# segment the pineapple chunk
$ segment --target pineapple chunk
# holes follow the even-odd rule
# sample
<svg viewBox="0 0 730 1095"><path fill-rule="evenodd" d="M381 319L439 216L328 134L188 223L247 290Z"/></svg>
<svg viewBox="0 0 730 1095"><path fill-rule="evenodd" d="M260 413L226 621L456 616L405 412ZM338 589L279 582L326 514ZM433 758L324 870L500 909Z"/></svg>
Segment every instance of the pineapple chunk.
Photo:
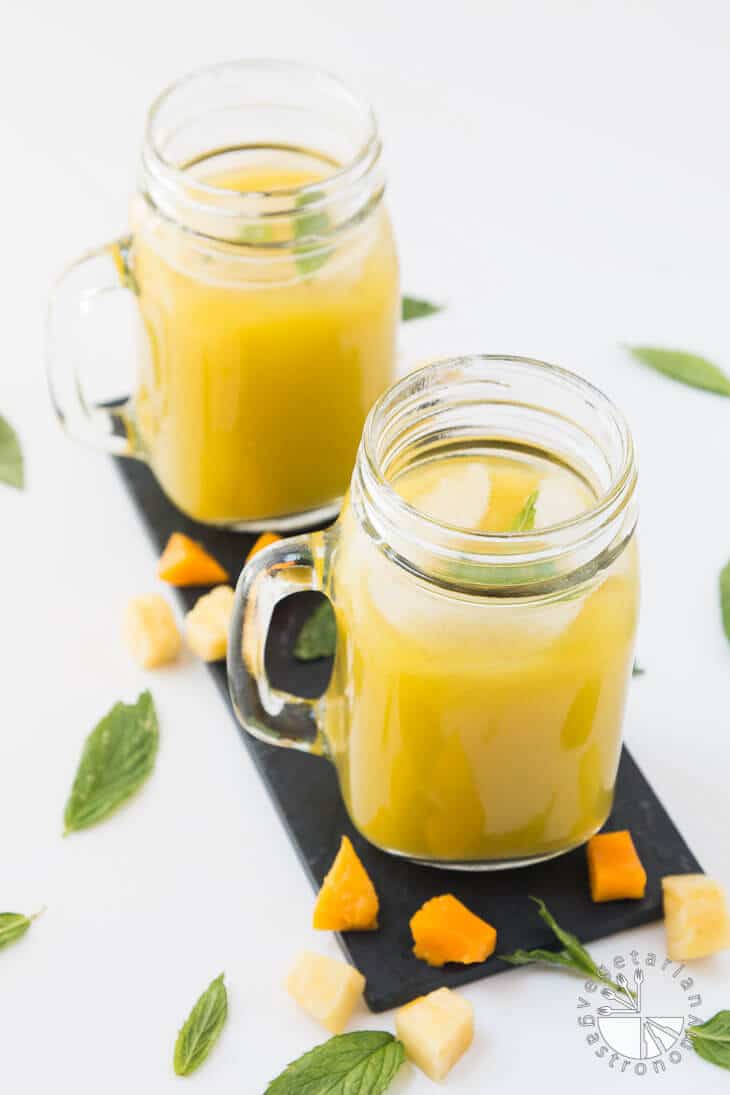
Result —
<svg viewBox="0 0 730 1095"><path fill-rule="evenodd" d="M145 668L153 668L175 660L180 650L181 640L173 612L164 597L158 594L151 594L132 598L126 606L123 623L123 637L126 645L137 662Z"/></svg>
<svg viewBox="0 0 730 1095"><path fill-rule="evenodd" d="M716 882L702 874L668 875L662 879L667 947L668 955L674 962L700 958L730 947L730 918L724 891Z"/></svg>
<svg viewBox="0 0 730 1095"><path fill-rule="evenodd" d="M194 607L185 616L185 634L188 645L204 661L214 661L222 659L226 656L229 630L235 595L233 589L227 585L221 585L199 598Z"/></svg>
<svg viewBox="0 0 730 1095"><path fill-rule="evenodd" d="M343 961L319 954L304 952L300 956L287 978L286 985L287 992L301 1007L331 1033L338 1034L344 1030L362 994L366 982L361 973Z"/></svg>
<svg viewBox="0 0 730 1095"><path fill-rule="evenodd" d="M407 1055L429 1078L436 1081L444 1079L472 1043L474 1030L472 1005L449 988L441 988L406 1005L397 1012L395 1020L397 1035L404 1045Z"/></svg>

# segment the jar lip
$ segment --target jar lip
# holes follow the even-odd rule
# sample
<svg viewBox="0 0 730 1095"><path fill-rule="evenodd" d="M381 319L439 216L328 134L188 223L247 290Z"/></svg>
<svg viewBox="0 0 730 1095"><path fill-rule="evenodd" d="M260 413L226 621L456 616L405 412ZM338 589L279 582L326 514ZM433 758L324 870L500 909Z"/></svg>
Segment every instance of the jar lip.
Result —
<svg viewBox="0 0 730 1095"><path fill-rule="evenodd" d="M375 113L367 101L350 89L346 83L327 70L304 62L272 58L250 59L245 58L201 66L188 72L166 86L157 96L148 110L145 127L142 160L144 169L153 175L157 183L171 193L185 188L195 194L201 203L221 201L226 204L215 211L222 216L248 220L267 215L265 207L252 216L250 203L257 202L264 206L272 199L278 203L277 214L282 215L281 202L291 198L293 209L296 201L314 195L321 200L307 205L312 208L322 204L321 195L322 190L341 190L360 181L380 156L380 138ZM233 73L282 73L293 72L320 82L348 102L359 114L363 124L364 135L355 152L336 170L321 179L297 186L278 188L274 190L233 190L190 177L188 172L167 157L160 145L160 114L176 95L200 79Z"/></svg>
<svg viewBox="0 0 730 1095"><path fill-rule="evenodd" d="M636 479L634 442L625 417L612 400L588 380L569 370L531 357L505 354L474 354L440 358L422 366L403 377L382 394L371 409L365 424L358 462L364 460L366 478L382 497L391 521L398 524L403 517L415 528L420 527L427 535L429 530L468 539L478 554L488 553L490 547L523 549L525 555L531 554L535 547L540 551L550 539L578 537L585 528L610 518L620 508L622 500L633 492ZM579 394L590 398L592 403L608 414L621 439L622 457L620 468L611 478L610 486L596 498L596 503L572 518L525 532L490 532L453 525L430 516L405 500L384 475L375 451L384 415L417 380L422 379L424 389L447 368L474 367L489 364L505 363L528 367L531 371L563 381Z"/></svg>

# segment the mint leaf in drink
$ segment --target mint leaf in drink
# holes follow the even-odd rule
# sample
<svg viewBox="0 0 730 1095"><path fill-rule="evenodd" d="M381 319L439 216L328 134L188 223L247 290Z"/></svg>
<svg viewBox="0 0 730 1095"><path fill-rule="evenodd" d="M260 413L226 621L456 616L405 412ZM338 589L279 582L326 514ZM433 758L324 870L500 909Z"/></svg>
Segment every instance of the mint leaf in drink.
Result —
<svg viewBox="0 0 730 1095"><path fill-rule="evenodd" d="M87 737L64 816L66 833L89 827L103 820L138 791L153 769L159 742L158 724L153 700L149 692L145 690L134 704L117 703Z"/></svg>
<svg viewBox="0 0 730 1095"><path fill-rule="evenodd" d="M407 296L402 296L402 321L405 322L415 319L425 317L434 314L443 310L443 306L426 300Z"/></svg>
<svg viewBox="0 0 730 1095"><path fill-rule="evenodd" d="M303 624L295 642L294 651L295 657L301 661L308 661L334 655L336 643L336 621L334 611L329 600L325 598L314 610L310 616Z"/></svg>
<svg viewBox="0 0 730 1095"><path fill-rule="evenodd" d="M722 1010L703 1024L688 1026L687 1031L694 1049L699 1055L709 1062L726 1069L730 1069L730 1010Z"/></svg>
<svg viewBox="0 0 730 1095"><path fill-rule="evenodd" d="M628 988L612 981L607 977L575 935L566 931L559 926L543 901L534 897L530 899L538 905L538 914L549 927L563 947L559 952L542 949L526 950L518 950L509 955L501 955L502 960L514 965L524 965L538 962L567 968L591 979L608 986L621 995L633 995Z"/></svg>
<svg viewBox="0 0 730 1095"><path fill-rule="evenodd" d="M308 206L321 201L325 196L322 191L316 190L300 194L296 201L297 208L305 211L295 215L293 223L294 240L299 241L295 245L295 264L300 275L306 276L314 272L326 263L331 254L329 248L324 246L322 237L326 237L330 229L330 218L325 210L306 211Z"/></svg>
<svg viewBox="0 0 730 1095"><path fill-rule="evenodd" d="M730 562L728 562L721 572L719 581L720 589L720 593L721 613L723 625L726 636L730 641Z"/></svg>
<svg viewBox="0 0 730 1095"><path fill-rule="evenodd" d="M219 1037L226 1020L228 1012L228 1002L223 973L218 978L214 979L197 1000L177 1037L174 1052L174 1069L177 1075L186 1076L193 1072L205 1061Z"/></svg>
<svg viewBox="0 0 730 1095"><path fill-rule="evenodd" d="M403 1062L405 1055L403 1045L389 1033L377 1031L362 1031L335 1036L290 1064L266 1089L264 1095L380 1095L387 1089Z"/></svg>
<svg viewBox="0 0 730 1095"><path fill-rule="evenodd" d="M680 351L648 347L636 347L630 346L626 348L637 360L670 378L689 386L706 390L730 398L730 377L718 367L703 357Z"/></svg>
<svg viewBox="0 0 730 1095"><path fill-rule="evenodd" d="M6 912L7 913L0 913L0 948L18 940L27 932L33 922L41 913L37 913L29 917L22 914Z"/></svg>
<svg viewBox="0 0 730 1095"><path fill-rule="evenodd" d="M535 490L530 494L510 527L509 531L514 532L521 532L532 531L534 528L536 512L536 505L539 494L539 490Z"/></svg>
<svg viewBox="0 0 730 1095"><path fill-rule="evenodd" d="M24 470L22 452L18 436L8 421L0 415L0 482L4 483L17 489L22 489L24 485Z"/></svg>

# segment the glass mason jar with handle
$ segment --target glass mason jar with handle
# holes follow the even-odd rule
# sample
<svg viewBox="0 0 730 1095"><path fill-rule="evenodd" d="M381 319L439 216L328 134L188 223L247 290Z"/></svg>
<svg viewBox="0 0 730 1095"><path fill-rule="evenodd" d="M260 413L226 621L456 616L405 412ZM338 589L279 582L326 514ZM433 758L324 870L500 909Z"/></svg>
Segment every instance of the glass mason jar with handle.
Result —
<svg viewBox="0 0 730 1095"><path fill-rule="evenodd" d="M372 403L393 379L400 305L397 256L385 207L380 138L372 111L336 79L310 67L281 62L254 61L217 65L191 74L166 90L150 109L143 145L139 189L132 205L131 234L83 257L63 275L51 298L47 338L50 390L60 419L71 436L111 452L147 460L166 493L185 513L202 522L245 528L291 528L323 520L337 511L349 481L365 417ZM85 321L111 289L132 295L140 318L138 365L133 398L123 406L93 405L78 377Z"/></svg>
<svg viewBox="0 0 730 1095"><path fill-rule="evenodd" d="M631 435L618 409L589 383L559 368L521 358L475 357L436 362L410 374L379 399L366 422L347 502L337 524L321 532L281 541L257 555L243 570L238 586L228 654L229 685L236 713L246 729L261 740L324 754L336 766L345 803L355 826L374 844L394 854L437 866L486 869L528 864L560 854L585 841L604 824L612 805L638 611L636 466ZM308 702L272 688L265 673L264 648L273 609L280 599L301 589L318 589L332 601L337 623L337 646L330 686L320 699Z"/></svg>

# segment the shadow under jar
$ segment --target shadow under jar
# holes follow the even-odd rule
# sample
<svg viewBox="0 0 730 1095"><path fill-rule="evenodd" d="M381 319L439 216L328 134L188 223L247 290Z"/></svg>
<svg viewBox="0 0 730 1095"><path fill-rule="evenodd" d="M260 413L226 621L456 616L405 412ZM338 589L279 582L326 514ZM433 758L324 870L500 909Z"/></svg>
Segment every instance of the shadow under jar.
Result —
<svg viewBox="0 0 730 1095"><path fill-rule="evenodd" d="M255 60L218 65L190 74L164 92L150 109L143 147L139 191L132 204L132 235L84 258L63 277L52 300L49 334L49 369L56 410L71 433L109 449L148 460L165 492L185 513L202 522L246 528L294 528L335 514L348 484L367 411L393 378L400 305L397 256L383 197L381 144L372 111L333 77L303 65ZM64 326L70 311L87 308L99 291L121 285L136 297L142 321L136 393L125 409L90 409L79 395Z"/></svg>
<svg viewBox="0 0 730 1095"><path fill-rule="evenodd" d="M436 866L489 869L527 864L558 855L584 842L602 826L611 810L638 613L636 469L632 439L622 416L605 396L576 375L531 359L486 356L435 362L400 381L376 403L366 424L347 503L336 525L324 531L274 544L245 567L239 583L229 650L229 680L234 704L244 727L262 740L325 753L336 766L345 803L358 831L383 850ZM262 648L275 601L300 588L318 588L330 598L337 618L337 647L331 683L323 698L310 703L272 690L266 679Z"/></svg>

